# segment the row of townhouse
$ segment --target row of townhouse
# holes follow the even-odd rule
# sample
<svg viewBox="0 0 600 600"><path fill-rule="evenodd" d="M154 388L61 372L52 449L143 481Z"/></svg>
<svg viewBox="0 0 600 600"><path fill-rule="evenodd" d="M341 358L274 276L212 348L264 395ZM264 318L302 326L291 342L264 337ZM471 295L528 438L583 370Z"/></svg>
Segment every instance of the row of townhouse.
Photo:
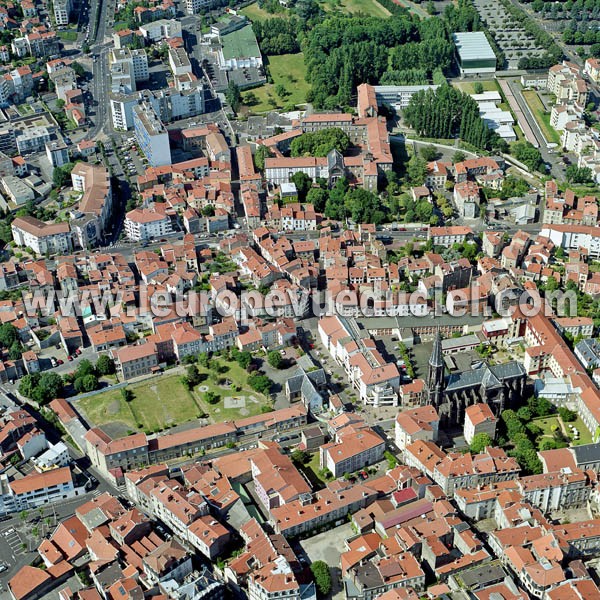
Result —
<svg viewBox="0 0 600 600"><path fill-rule="evenodd" d="M221 423L179 432L166 434L149 438L142 432L114 440L97 428L91 429L85 434L86 452L94 466L108 476L114 469L131 470L143 465L158 463L188 455L192 455L214 448L221 448L232 442L236 442L247 435L283 431L303 426L307 421L307 411L301 404L289 408L277 410L270 413L226 423Z"/></svg>
<svg viewBox="0 0 600 600"><path fill-rule="evenodd" d="M479 454L444 453L433 441L417 440L411 444L405 447L403 454L406 464L418 468L438 483L445 494L452 494L456 489L469 488L518 478L520 471L520 467L515 459L507 456L502 449L489 447Z"/></svg>

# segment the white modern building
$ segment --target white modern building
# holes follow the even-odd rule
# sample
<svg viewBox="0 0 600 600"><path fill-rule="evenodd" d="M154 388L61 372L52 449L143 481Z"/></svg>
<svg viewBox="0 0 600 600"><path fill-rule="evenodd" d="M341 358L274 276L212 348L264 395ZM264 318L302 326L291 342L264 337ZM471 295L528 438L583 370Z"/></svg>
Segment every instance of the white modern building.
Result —
<svg viewBox="0 0 600 600"><path fill-rule="evenodd" d="M172 164L168 133L157 113L151 104L146 101L142 101L133 108L133 122L137 141L142 151L148 160L149 164L154 167L168 165Z"/></svg>
<svg viewBox="0 0 600 600"><path fill-rule="evenodd" d="M147 209L142 209L138 208L127 213L124 225L128 238L134 241L143 241L161 237L172 233L171 222L169 217L163 214Z"/></svg>
<svg viewBox="0 0 600 600"><path fill-rule="evenodd" d="M61 167L65 165L69 162L69 153L66 144L62 141L49 141L45 145L47 158L52 167Z"/></svg>
<svg viewBox="0 0 600 600"><path fill-rule="evenodd" d="M49 503L56 503L67 500L84 493L84 487L75 487L69 467L57 468L44 473L33 473L16 480L9 481L6 474L0 475L0 514L4 514L33 509Z"/></svg>
<svg viewBox="0 0 600 600"><path fill-rule="evenodd" d="M164 39L168 39L182 36L182 27L180 21L173 19L161 19L140 26L139 29L143 36L152 43L160 41Z"/></svg>
<svg viewBox="0 0 600 600"><path fill-rule="evenodd" d="M32 460L35 467L38 472L42 472L61 467L65 467L70 464L71 460L67 446L61 441L54 445L50 444L50 447L42 454Z"/></svg>

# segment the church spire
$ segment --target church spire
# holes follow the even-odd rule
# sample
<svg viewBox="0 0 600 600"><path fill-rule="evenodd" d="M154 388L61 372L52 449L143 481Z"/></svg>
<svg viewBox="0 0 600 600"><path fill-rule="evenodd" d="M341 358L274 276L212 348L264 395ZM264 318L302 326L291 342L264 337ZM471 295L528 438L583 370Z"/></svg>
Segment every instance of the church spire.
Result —
<svg viewBox="0 0 600 600"><path fill-rule="evenodd" d="M435 335L432 353L429 360L428 370L427 389L428 402L438 409L442 402L444 383L444 365L442 349L442 342L439 327Z"/></svg>
<svg viewBox="0 0 600 600"><path fill-rule="evenodd" d="M435 335L432 353L429 360L429 365L432 367L444 367L441 337L440 332L438 327Z"/></svg>

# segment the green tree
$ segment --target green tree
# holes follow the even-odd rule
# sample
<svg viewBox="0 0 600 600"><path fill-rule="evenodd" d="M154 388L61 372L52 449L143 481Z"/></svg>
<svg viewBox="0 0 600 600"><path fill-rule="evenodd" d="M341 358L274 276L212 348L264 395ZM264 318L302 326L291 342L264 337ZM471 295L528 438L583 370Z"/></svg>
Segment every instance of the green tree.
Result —
<svg viewBox="0 0 600 600"><path fill-rule="evenodd" d="M198 364L205 369L209 367L210 361L209 357L207 353L200 353L198 356Z"/></svg>
<svg viewBox="0 0 600 600"><path fill-rule="evenodd" d="M552 413L554 408L552 404L548 399L544 398L539 398L537 402L537 412L538 416L542 417L547 416Z"/></svg>
<svg viewBox="0 0 600 600"><path fill-rule="evenodd" d="M96 373L95 368L91 361L87 359L80 360L80 362L75 372L75 378L77 378L92 374L93 376Z"/></svg>
<svg viewBox="0 0 600 600"><path fill-rule="evenodd" d="M338 128L329 128L310 133L305 133L293 139L291 143L290 149L292 157L307 156L323 157L328 155L331 150L335 149L343 154L350 145L350 141L346 133Z"/></svg>
<svg viewBox="0 0 600 600"><path fill-rule="evenodd" d="M212 391L208 391L203 395L203 399L209 404L213 405L218 403L220 400L220 396Z"/></svg>
<svg viewBox="0 0 600 600"><path fill-rule="evenodd" d="M115 362L111 357L105 354L101 354L98 358L96 362L95 369L98 374L102 376L114 374L116 370Z"/></svg>
<svg viewBox="0 0 600 600"><path fill-rule="evenodd" d="M577 413L571 410L566 407L558 407L558 413L561 418L564 422L573 422L577 420Z"/></svg>
<svg viewBox="0 0 600 600"><path fill-rule="evenodd" d="M566 177L569 182L577 184L584 184L592 182L592 173L590 168L586 167L578 167L575 165L569 165L566 170Z"/></svg>
<svg viewBox="0 0 600 600"><path fill-rule="evenodd" d="M423 159L428 162L434 161L437 158L438 152L434 145L431 144L420 149L420 153Z"/></svg>
<svg viewBox="0 0 600 600"><path fill-rule="evenodd" d="M84 77L85 73L84 69L80 63L76 61L74 61L70 66L78 77Z"/></svg>
<svg viewBox="0 0 600 600"><path fill-rule="evenodd" d="M312 179L305 173L301 171L295 173L290 179L296 186L298 194L298 198L300 202L304 202L306 199L306 197L312 183Z"/></svg>
<svg viewBox="0 0 600 600"><path fill-rule="evenodd" d="M7 323L0 326L0 343L3 347L8 348L12 346L14 342L18 340L18 331L11 323Z"/></svg>
<svg viewBox="0 0 600 600"><path fill-rule="evenodd" d="M315 211L321 213L325 210L326 203L329 197L329 194L327 190L320 187L312 187L308 192L306 197L306 201L314 206Z"/></svg>
<svg viewBox="0 0 600 600"><path fill-rule="evenodd" d="M534 147L531 143L523 141L513 144L511 151L515 158L526 165L529 170L543 172L545 171L543 159L539 150Z"/></svg>
<svg viewBox="0 0 600 600"><path fill-rule="evenodd" d="M126 402L131 402L134 398L134 396L133 391L127 388L121 388L121 395L122 399Z"/></svg>
<svg viewBox="0 0 600 600"><path fill-rule="evenodd" d="M33 393L32 399L40 404L44 404L54 399L62 396L64 387L63 380L57 373L50 372L46 372L40 375L39 381Z"/></svg>
<svg viewBox="0 0 600 600"><path fill-rule="evenodd" d="M474 93L477 94L481 94L484 92L484 88L482 83L480 82L475 82L473 86Z"/></svg>
<svg viewBox="0 0 600 600"><path fill-rule="evenodd" d="M265 167L265 162L266 158L272 157L272 154L268 147L263 145L259 145L256 150L254 154L254 161L256 168L260 171L264 171Z"/></svg>
<svg viewBox="0 0 600 600"><path fill-rule="evenodd" d="M238 85L232 80L231 80L228 85L225 95L227 101L231 107L233 111L237 113L239 109L242 100L240 89Z"/></svg>
<svg viewBox="0 0 600 600"><path fill-rule="evenodd" d="M53 185L56 187L62 187L68 183L70 179L70 175L72 170L74 166L73 163L68 163L61 167L55 167L53 170Z"/></svg>
<svg viewBox="0 0 600 600"><path fill-rule="evenodd" d="M332 587L332 582L329 567L324 561L316 561L309 565L314 578L316 587L321 596L327 596L330 594Z"/></svg>
<svg viewBox="0 0 600 600"><path fill-rule="evenodd" d="M465 153L459 150L455 152L454 153L452 157L452 162L456 164L465 161L467 157Z"/></svg>
<svg viewBox="0 0 600 600"><path fill-rule="evenodd" d="M60 98L58 98L55 102L56 107L60 110L62 110L66 104L64 100Z"/></svg>
<svg viewBox="0 0 600 600"><path fill-rule="evenodd" d="M76 378L74 382L74 386L75 390L79 393L85 393L93 391L97 389L99 384L98 380L96 376L92 374L88 374L83 376Z"/></svg>
<svg viewBox="0 0 600 600"><path fill-rule="evenodd" d="M266 394L269 392L273 382L265 375L254 373L248 377L248 383L252 389L259 393Z"/></svg>
<svg viewBox="0 0 600 600"><path fill-rule="evenodd" d="M236 360L240 367L246 370L252 362L253 358L252 359L252 354L248 351L242 351L237 355Z"/></svg>
<svg viewBox="0 0 600 600"><path fill-rule="evenodd" d="M281 354L278 350L274 350L267 353L267 360L270 366L276 369L280 369L283 364L283 359Z"/></svg>
<svg viewBox="0 0 600 600"><path fill-rule="evenodd" d="M299 449L295 449L290 455L295 464L303 465L310 461L310 455L304 451Z"/></svg>
<svg viewBox="0 0 600 600"><path fill-rule="evenodd" d="M486 447L493 445L493 441L487 433L478 433L474 435L474 436L469 447L470 451L475 454L478 454L484 451Z"/></svg>
<svg viewBox="0 0 600 600"><path fill-rule="evenodd" d="M427 172L427 164L425 160L415 154L410 159L407 165L407 175L411 184L417 186L423 185Z"/></svg>

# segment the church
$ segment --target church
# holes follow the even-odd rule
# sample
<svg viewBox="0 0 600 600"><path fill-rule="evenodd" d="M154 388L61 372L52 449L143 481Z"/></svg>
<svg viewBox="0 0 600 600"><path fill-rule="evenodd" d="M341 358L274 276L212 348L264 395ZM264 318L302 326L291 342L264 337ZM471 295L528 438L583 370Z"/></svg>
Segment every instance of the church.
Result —
<svg viewBox="0 0 600 600"><path fill-rule="evenodd" d="M441 336L438 332L434 341L433 350L428 365L427 392L428 402L436 408L440 417L440 427L462 427L465 417L465 410L470 405L483 402L489 405L495 416L499 417L502 411L513 406L516 400L520 400L524 394L526 379L526 372L522 364L516 361L491 366L483 362L476 368L446 376L442 350Z"/></svg>

